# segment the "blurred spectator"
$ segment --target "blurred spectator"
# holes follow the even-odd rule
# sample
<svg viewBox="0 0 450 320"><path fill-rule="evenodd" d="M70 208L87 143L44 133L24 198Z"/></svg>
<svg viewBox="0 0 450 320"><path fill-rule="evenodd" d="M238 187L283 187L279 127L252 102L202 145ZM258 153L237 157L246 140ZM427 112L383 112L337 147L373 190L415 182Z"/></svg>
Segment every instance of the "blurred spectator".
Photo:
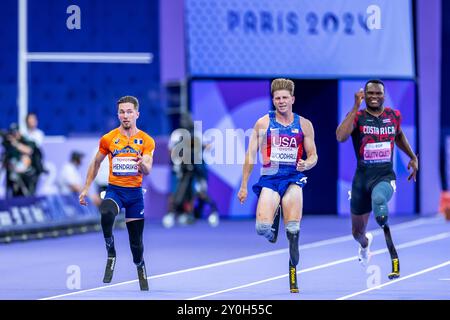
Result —
<svg viewBox="0 0 450 320"><path fill-rule="evenodd" d="M42 144L45 136L43 131L38 128L38 121L37 116L34 112L29 112L26 117L26 128L24 131L23 136L35 144L34 151L32 155L32 164L35 171L35 179L33 180L34 186L34 190L36 190L37 183L39 179L39 176L43 173L47 173L47 171L44 167L43 159Z"/></svg>
<svg viewBox="0 0 450 320"><path fill-rule="evenodd" d="M170 168L171 168L169 180L169 184L168 207L168 213L164 216L162 221L163 225L167 228L171 228L175 224L176 214L176 210L174 204L174 197L178 183L180 176L181 178L180 168L180 164L173 162L171 155L172 151L176 145L181 141L182 137L182 132L178 129L173 131L170 137L168 144L168 148L170 163Z"/></svg>
<svg viewBox="0 0 450 320"><path fill-rule="evenodd" d="M3 131L0 133L4 150L2 157L2 166L6 171L6 197L27 196L34 195L36 187L38 176L37 172L33 164L34 156L37 152L35 143L22 136L16 123L12 123L7 132Z"/></svg>
<svg viewBox="0 0 450 320"><path fill-rule="evenodd" d="M203 150L209 146L202 145L201 133L194 132L194 124L189 114L183 114L180 119L180 128L176 129L171 135L168 146L171 154L171 187L168 206L168 212L163 219L163 225L168 228L174 226L176 219L180 225L192 224L196 219L201 218L203 210L205 204L209 205L211 211L208 220L211 226L217 226L219 219L216 205L207 192L207 169L206 165L203 161ZM194 204L197 199L197 205L194 211Z"/></svg>
<svg viewBox="0 0 450 320"><path fill-rule="evenodd" d="M192 135L194 126L191 118L189 114L183 114L180 118L180 127L172 132L168 145L171 163L170 190L168 201L168 212L163 218L162 224L167 228L171 228L177 220L182 224L189 224L194 222L194 217L192 211L192 204L193 196L192 189L193 169L192 160L193 152L191 152Z"/></svg>
<svg viewBox="0 0 450 320"><path fill-rule="evenodd" d="M26 128L23 134L27 139L33 141L39 149L40 148L41 148L44 138L44 134L42 130L38 129L38 121L37 117L35 113L31 112L27 114L26 119Z"/></svg>
<svg viewBox="0 0 450 320"><path fill-rule="evenodd" d="M206 165L202 160L202 164L195 164L195 172L193 184L194 193L196 201L196 204L194 208L194 217L199 220L203 215L205 205L209 205L210 213L208 216L208 222L211 226L216 227L219 223L219 218L218 209L215 201L213 200L208 192L208 170ZM205 145L202 150L204 150L210 147L210 145Z"/></svg>
<svg viewBox="0 0 450 320"><path fill-rule="evenodd" d="M60 173L58 182L60 189L60 193L66 195L74 193L78 194L82 191L83 187L83 179L79 170L81 165L84 154L77 151L73 151L70 157L70 161L64 164Z"/></svg>
<svg viewBox="0 0 450 320"><path fill-rule="evenodd" d="M92 197L94 203L97 207L101 205L102 199L102 192L106 191L107 187L108 187L109 175L109 157L105 157L101 164L97 175L94 180L95 188L96 188L95 192ZM98 147L96 147L93 152L92 157L93 160L98 151Z"/></svg>

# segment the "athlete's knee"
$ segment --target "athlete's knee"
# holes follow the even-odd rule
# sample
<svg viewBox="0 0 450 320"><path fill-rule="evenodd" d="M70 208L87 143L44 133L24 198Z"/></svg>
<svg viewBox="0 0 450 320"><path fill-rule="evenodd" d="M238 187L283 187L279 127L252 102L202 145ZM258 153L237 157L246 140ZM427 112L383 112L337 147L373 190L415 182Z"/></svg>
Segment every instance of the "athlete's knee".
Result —
<svg viewBox="0 0 450 320"><path fill-rule="evenodd" d="M103 200L99 208L99 210L101 214L101 224L103 232L105 239L112 237L112 233L113 229L114 221L119 209L117 205L113 200L109 199L104 199L106 200Z"/></svg>
<svg viewBox="0 0 450 320"><path fill-rule="evenodd" d="M372 207L375 217L377 218L381 216L387 216L388 212L388 201L384 193L375 191L372 194Z"/></svg>
<svg viewBox="0 0 450 320"><path fill-rule="evenodd" d="M298 221L288 221L285 227L286 229L286 234L290 244L298 244L299 235L300 227L300 222Z"/></svg>
<svg viewBox="0 0 450 320"><path fill-rule="evenodd" d="M354 239L357 240L358 240L365 236L365 232L364 231L359 229L359 228L352 227L352 234Z"/></svg>
<svg viewBox="0 0 450 320"><path fill-rule="evenodd" d="M143 235L144 219L140 219L138 220L134 220L126 223L127 229L128 229L130 246L132 253L133 257L133 261L136 265L141 262L143 257L143 243L142 239Z"/></svg>
<svg viewBox="0 0 450 320"><path fill-rule="evenodd" d="M298 221L288 221L285 228L288 235L291 234L295 234L299 233L300 229L300 222Z"/></svg>
<svg viewBox="0 0 450 320"><path fill-rule="evenodd" d="M103 215L110 215L117 216L119 212L119 208L117 204L114 200L110 199L107 199L103 200L99 208L100 213Z"/></svg>
<svg viewBox="0 0 450 320"><path fill-rule="evenodd" d="M257 234L263 236L267 238L270 238L272 234L272 224L267 222L261 222L257 221L255 226Z"/></svg>
<svg viewBox="0 0 450 320"><path fill-rule="evenodd" d="M289 243L290 263L294 266L298 265L299 259L299 255L298 246L299 240L300 222L298 221L288 221L285 228L286 228L286 234L289 241Z"/></svg>
<svg viewBox="0 0 450 320"><path fill-rule="evenodd" d="M387 221L388 209L388 202L392 196L393 190L392 186L387 182L384 181L377 184L374 188L371 195L372 201L372 208L378 223L382 222L386 219Z"/></svg>
<svg viewBox="0 0 450 320"><path fill-rule="evenodd" d="M382 181L375 186L372 191L371 197L372 199L372 203L379 205L386 204L388 203L391 198L393 194L393 187L386 181Z"/></svg>
<svg viewBox="0 0 450 320"><path fill-rule="evenodd" d="M363 234L362 232L356 229L352 229L352 234L354 239L356 239L356 240L360 238Z"/></svg>
<svg viewBox="0 0 450 320"><path fill-rule="evenodd" d="M142 239L144 226L144 219L139 219L135 220L127 221L126 225L128 230L130 243L136 244L138 243L142 243Z"/></svg>
<svg viewBox="0 0 450 320"><path fill-rule="evenodd" d="M143 244L142 238L142 234L140 234L137 232L131 232L129 238L131 247L138 248L142 246Z"/></svg>
<svg viewBox="0 0 450 320"><path fill-rule="evenodd" d="M386 215L378 215L380 216L376 216L376 220L379 225L383 228L388 227L388 216Z"/></svg>
<svg viewBox="0 0 450 320"><path fill-rule="evenodd" d="M387 204L387 200L384 194L378 193L373 193L372 196L372 201L374 205L385 205Z"/></svg>

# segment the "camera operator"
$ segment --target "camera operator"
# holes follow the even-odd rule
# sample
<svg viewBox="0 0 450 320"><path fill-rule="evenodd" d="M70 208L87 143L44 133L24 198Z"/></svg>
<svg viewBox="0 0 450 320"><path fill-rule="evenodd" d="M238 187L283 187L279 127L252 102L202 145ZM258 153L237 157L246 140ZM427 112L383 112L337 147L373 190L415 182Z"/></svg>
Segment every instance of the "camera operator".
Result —
<svg viewBox="0 0 450 320"><path fill-rule="evenodd" d="M38 128L38 120L37 115L33 112L29 112L27 115L25 120L26 126L23 133L23 137L29 141L34 142L33 153L31 158L34 171L34 175L31 180L31 189L36 190L37 185L39 178L41 174L47 174L48 172L44 166L42 146L45 136L44 132Z"/></svg>
<svg viewBox="0 0 450 320"><path fill-rule="evenodd" d="M6 171L6 197L27 196L35 194L36 180L36 174L32 161L33 153L35 148L35 144L22 136L16 123L13 123L7 132L2 132L1 134L4 151L2 157L2 165Z"/></svg>
<svg viewBox="0 0 450 320"><path fill-rule="evenodd" d="M196 219L201 218L205 204L210 206L210 214L207 220L211 226L217 226L219 222L219 217L217 207L215 202L208 193L208 182L207 167L203 160L203 150L209 148L211 145L204 145L200 136L194 130L194 122L189 114L182 114L180 118L180 128L176 129L171 135L168 147L171 153L172 166L171 179L171 193L169 196L168 212L163 219L163 225L167 228L173 227L177 218L179 224L186 225L194 223ZM179 161L173 162L174 159L183 161ZM187 152L186 156L183 152Z"/></svg>

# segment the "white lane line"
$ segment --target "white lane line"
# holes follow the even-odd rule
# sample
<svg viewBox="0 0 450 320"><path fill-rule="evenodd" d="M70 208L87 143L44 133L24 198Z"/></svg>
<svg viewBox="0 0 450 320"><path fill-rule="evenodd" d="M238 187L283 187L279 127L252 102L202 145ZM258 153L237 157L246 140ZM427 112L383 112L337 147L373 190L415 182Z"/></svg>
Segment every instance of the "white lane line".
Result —
<svg viewBox="0 0 450 320"><path fill-rule="evenodd" d="M277 276L250 283L243 285L230 288L202 295L186 299L187 300L196 300L216 295L236 290L253 286L287 277L288 277L288 274L283 274L278 276ZM347 258L343 259L334 261L324 264L297 271L297 274L309 272L336 265L347 262L357 259L357 256Z"/></svg>
<svg viewBox="0 0 450 320"><path fill-rule="evenodd" d="M196 300L220 294L256 285L263 283L280 279L289 275L287 274L281 275L266 279L231 288L226 289L206 294L186 299L189 300ZM416 246L427 243L444 239L450 237L450 232L443 233L433 236L424 238L409 242L404 243L396 246L397 250L406 248ZM354 260L358 260L358 256L353 256L343 259L337 260L324 264L297 271L297 274L305 273L322 269L344 263ZM381 249L372 252L372 256L382 254L388 252L388 249Z"/></svg>
<svg viewBox="0 0 450 320"><path fill-rule="evenodd" d="M234 259L227 260L219 262L196 267L181 270L148 277L148 279L155 279L172 276L184 273L207 269L221 266L236 263L267 257L275 255L287 253L289 249L281 249ZM299 246L300 250L310 249L344 242L353 240L353 236L343 236L319 241ZM129 280L131 281L122 282L115 284L102 286L84 290L77 291L59 295L42 298L37 300L50 300L94 291L138 282L138 280ZM401 230L431 223L441 217L435 218L420 218L416 220L398 224L391 227L392 230ZM371 234L381 234L382 230L373 230Z"/></svg>
<svg viewBox="0 0 450 320"><path fill-rule="evenodd" d="M379 289L386 286L394 284L398 282L403 281L410 278L415 277L428 272L450 265L450 260L448 261L440 264L420 271L406 276L402 276L402 277L380 285L364 290L348 295L341 297L335 300L344 300L369 292L373 290Z"/></svg>
<svg viewBox="0 0 450 320"><path fill-rule="evenodd" d="M334 244L348 241L353 239L353 235L343 236L319 241L304 245L300 245L299 248L300 250L305 249L309 249L319 247L330 244ZM402 223L391 226L391 231L395 231L407 229L418 226L431 223L437 220L441 220L441 216L436 218L421 218L413 221L407 222ZM374 235L382 235L383 233L382 228L376 228L378 229L368 230ZM288 252L288 249L278 250L283 252Z"/></svg>

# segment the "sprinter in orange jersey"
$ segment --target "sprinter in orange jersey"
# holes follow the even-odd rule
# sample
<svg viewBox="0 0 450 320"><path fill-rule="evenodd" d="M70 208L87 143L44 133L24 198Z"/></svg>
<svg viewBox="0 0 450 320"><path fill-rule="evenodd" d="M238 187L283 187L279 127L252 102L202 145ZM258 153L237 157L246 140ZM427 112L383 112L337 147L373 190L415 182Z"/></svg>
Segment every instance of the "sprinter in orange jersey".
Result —
<svg viewBox="0 0 450 320"><path fill-rule="evenodd" d="M106 193L100 206L101 221L108 257L103 282L107 283L111 282L116 260L116 253L114 245L113 228L115 216L125 207L126 226L128 231L133 260L137 267L140 289L147 291L148 287L147 277L143 255L144 204L142 186L142 175L148 175L152 167L155 142L149 135L137 128L136 123L139 116L139 103L136 97L130 96L124 96L118 100L117 104L120 126L103 136L100 141L99 150L89 167L85 185L79 196L80 205L87 205L86 198L91 184L97 175L101 163L105 157L109 156L109 182Z"/></svg>

